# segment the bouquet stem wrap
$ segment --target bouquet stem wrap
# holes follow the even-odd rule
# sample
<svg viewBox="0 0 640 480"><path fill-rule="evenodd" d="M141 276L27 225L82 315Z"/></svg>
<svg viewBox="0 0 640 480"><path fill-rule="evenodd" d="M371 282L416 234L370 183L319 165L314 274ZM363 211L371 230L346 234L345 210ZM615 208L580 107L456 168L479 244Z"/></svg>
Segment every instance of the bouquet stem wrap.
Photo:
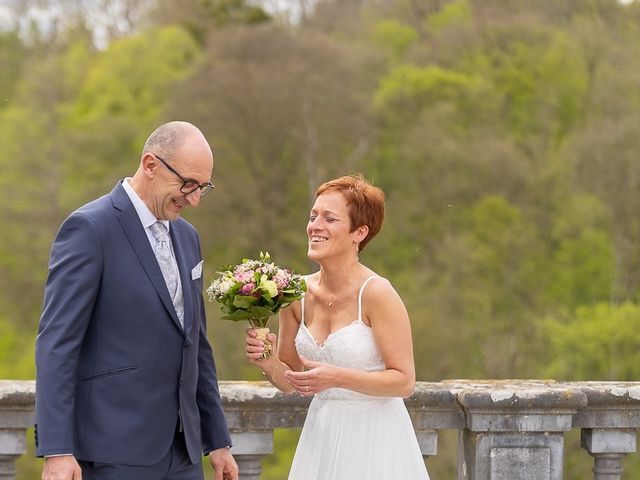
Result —
<svg viewBox="0 0 640 480"><path fill-rule="evenodd" d="M264 349L263 358L267 358L271 356L273 352L273 347L271 343L267 338L267 334L271 333L269 327L262 327L254 329L257 335L256 338L259 340L263 341L264 345L265 345Z"/></svg>

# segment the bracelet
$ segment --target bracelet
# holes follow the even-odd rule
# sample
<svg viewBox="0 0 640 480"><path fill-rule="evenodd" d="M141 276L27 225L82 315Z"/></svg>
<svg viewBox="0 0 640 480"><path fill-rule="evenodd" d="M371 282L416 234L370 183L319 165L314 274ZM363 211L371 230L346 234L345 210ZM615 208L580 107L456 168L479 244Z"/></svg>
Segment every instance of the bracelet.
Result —
<svg viewBox="0 0 640 480"><path fill-rule="evenodd" d="M275 358L273 369L271 375L271 379L274 383L276 380L276 379L275 375L277 371L278 364L278 360L276 359ZM262 371L262 375L268 378L269 378L268 374L264 371Z"/></svg>

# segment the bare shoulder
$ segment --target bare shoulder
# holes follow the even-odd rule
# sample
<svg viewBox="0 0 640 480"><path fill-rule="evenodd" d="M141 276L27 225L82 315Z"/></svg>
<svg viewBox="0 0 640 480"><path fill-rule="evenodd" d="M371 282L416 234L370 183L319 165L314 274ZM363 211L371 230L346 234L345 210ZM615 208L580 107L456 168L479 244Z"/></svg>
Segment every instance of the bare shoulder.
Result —
<svg viewBox="0 0 640 480"><path fill-rule="evenodd" d="M363 292L362 296L363 308L370 315L378 312L382 313L387 311L387 309L396 310L399 308L404 308L403 302L399 295L389 280L383 277L378 276L370 280Z"/></svg>
<svg viewBox="0 0 640 480"><path fill-rule="evenodd" d="M305 281L307 285L307 290L308 292L310 288L313 288L317 286L320 276L320 271L304 276Z"/></svg>
<svg viewBox="0 0 640 480"><path fill-rule="evenodd" d="M398 295L395 289L391 283L387 278L379 276L374 276L368 283L363 293L363 298L368 298L371 300L391 295L396 296Z"/></svg>
<svg viewBox="0 0 640 480"><path fill-rule="evenodd" d="M301 320L301 300L297 300L292 303L286 307L281 310L279 317L280 322L291 322L295 321L298 325Z"/></svg>

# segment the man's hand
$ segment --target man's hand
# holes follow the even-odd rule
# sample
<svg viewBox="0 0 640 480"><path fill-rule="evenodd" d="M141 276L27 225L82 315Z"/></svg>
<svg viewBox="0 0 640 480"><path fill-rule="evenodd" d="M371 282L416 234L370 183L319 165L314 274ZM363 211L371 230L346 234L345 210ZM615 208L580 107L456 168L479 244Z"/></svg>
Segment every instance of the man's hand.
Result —
<svg viewBox="0 0 640 480"><path fill-rule="evenodd" d="M238 467L229 449L227 447L215 450L209 453L209 457L215 471L215 480L239 480L239 472Z"/></svg>
<svg viewBox="0 0 640 480"><path fill-rule="evenodd" d="M80 467L73 455L64 455L45 458L42 476L42 480L82 480L82 475Z"/></svg>

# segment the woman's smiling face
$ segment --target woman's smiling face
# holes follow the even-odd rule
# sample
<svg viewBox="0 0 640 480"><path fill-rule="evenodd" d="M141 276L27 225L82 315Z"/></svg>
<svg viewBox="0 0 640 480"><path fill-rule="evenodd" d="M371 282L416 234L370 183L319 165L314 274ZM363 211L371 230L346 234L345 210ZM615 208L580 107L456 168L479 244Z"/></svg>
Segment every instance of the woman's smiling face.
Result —
<svg viewBox="0 0 640 480"><path fill-rule="evenodd" d="M308 256L311 260L316 261L333 256L342 254L350 249L354 249L356 232L351 232L351 223L349 213L349 208L344 197L341 193L333 191L318 196L311 210L307 227L308 245Z"/></svg>

